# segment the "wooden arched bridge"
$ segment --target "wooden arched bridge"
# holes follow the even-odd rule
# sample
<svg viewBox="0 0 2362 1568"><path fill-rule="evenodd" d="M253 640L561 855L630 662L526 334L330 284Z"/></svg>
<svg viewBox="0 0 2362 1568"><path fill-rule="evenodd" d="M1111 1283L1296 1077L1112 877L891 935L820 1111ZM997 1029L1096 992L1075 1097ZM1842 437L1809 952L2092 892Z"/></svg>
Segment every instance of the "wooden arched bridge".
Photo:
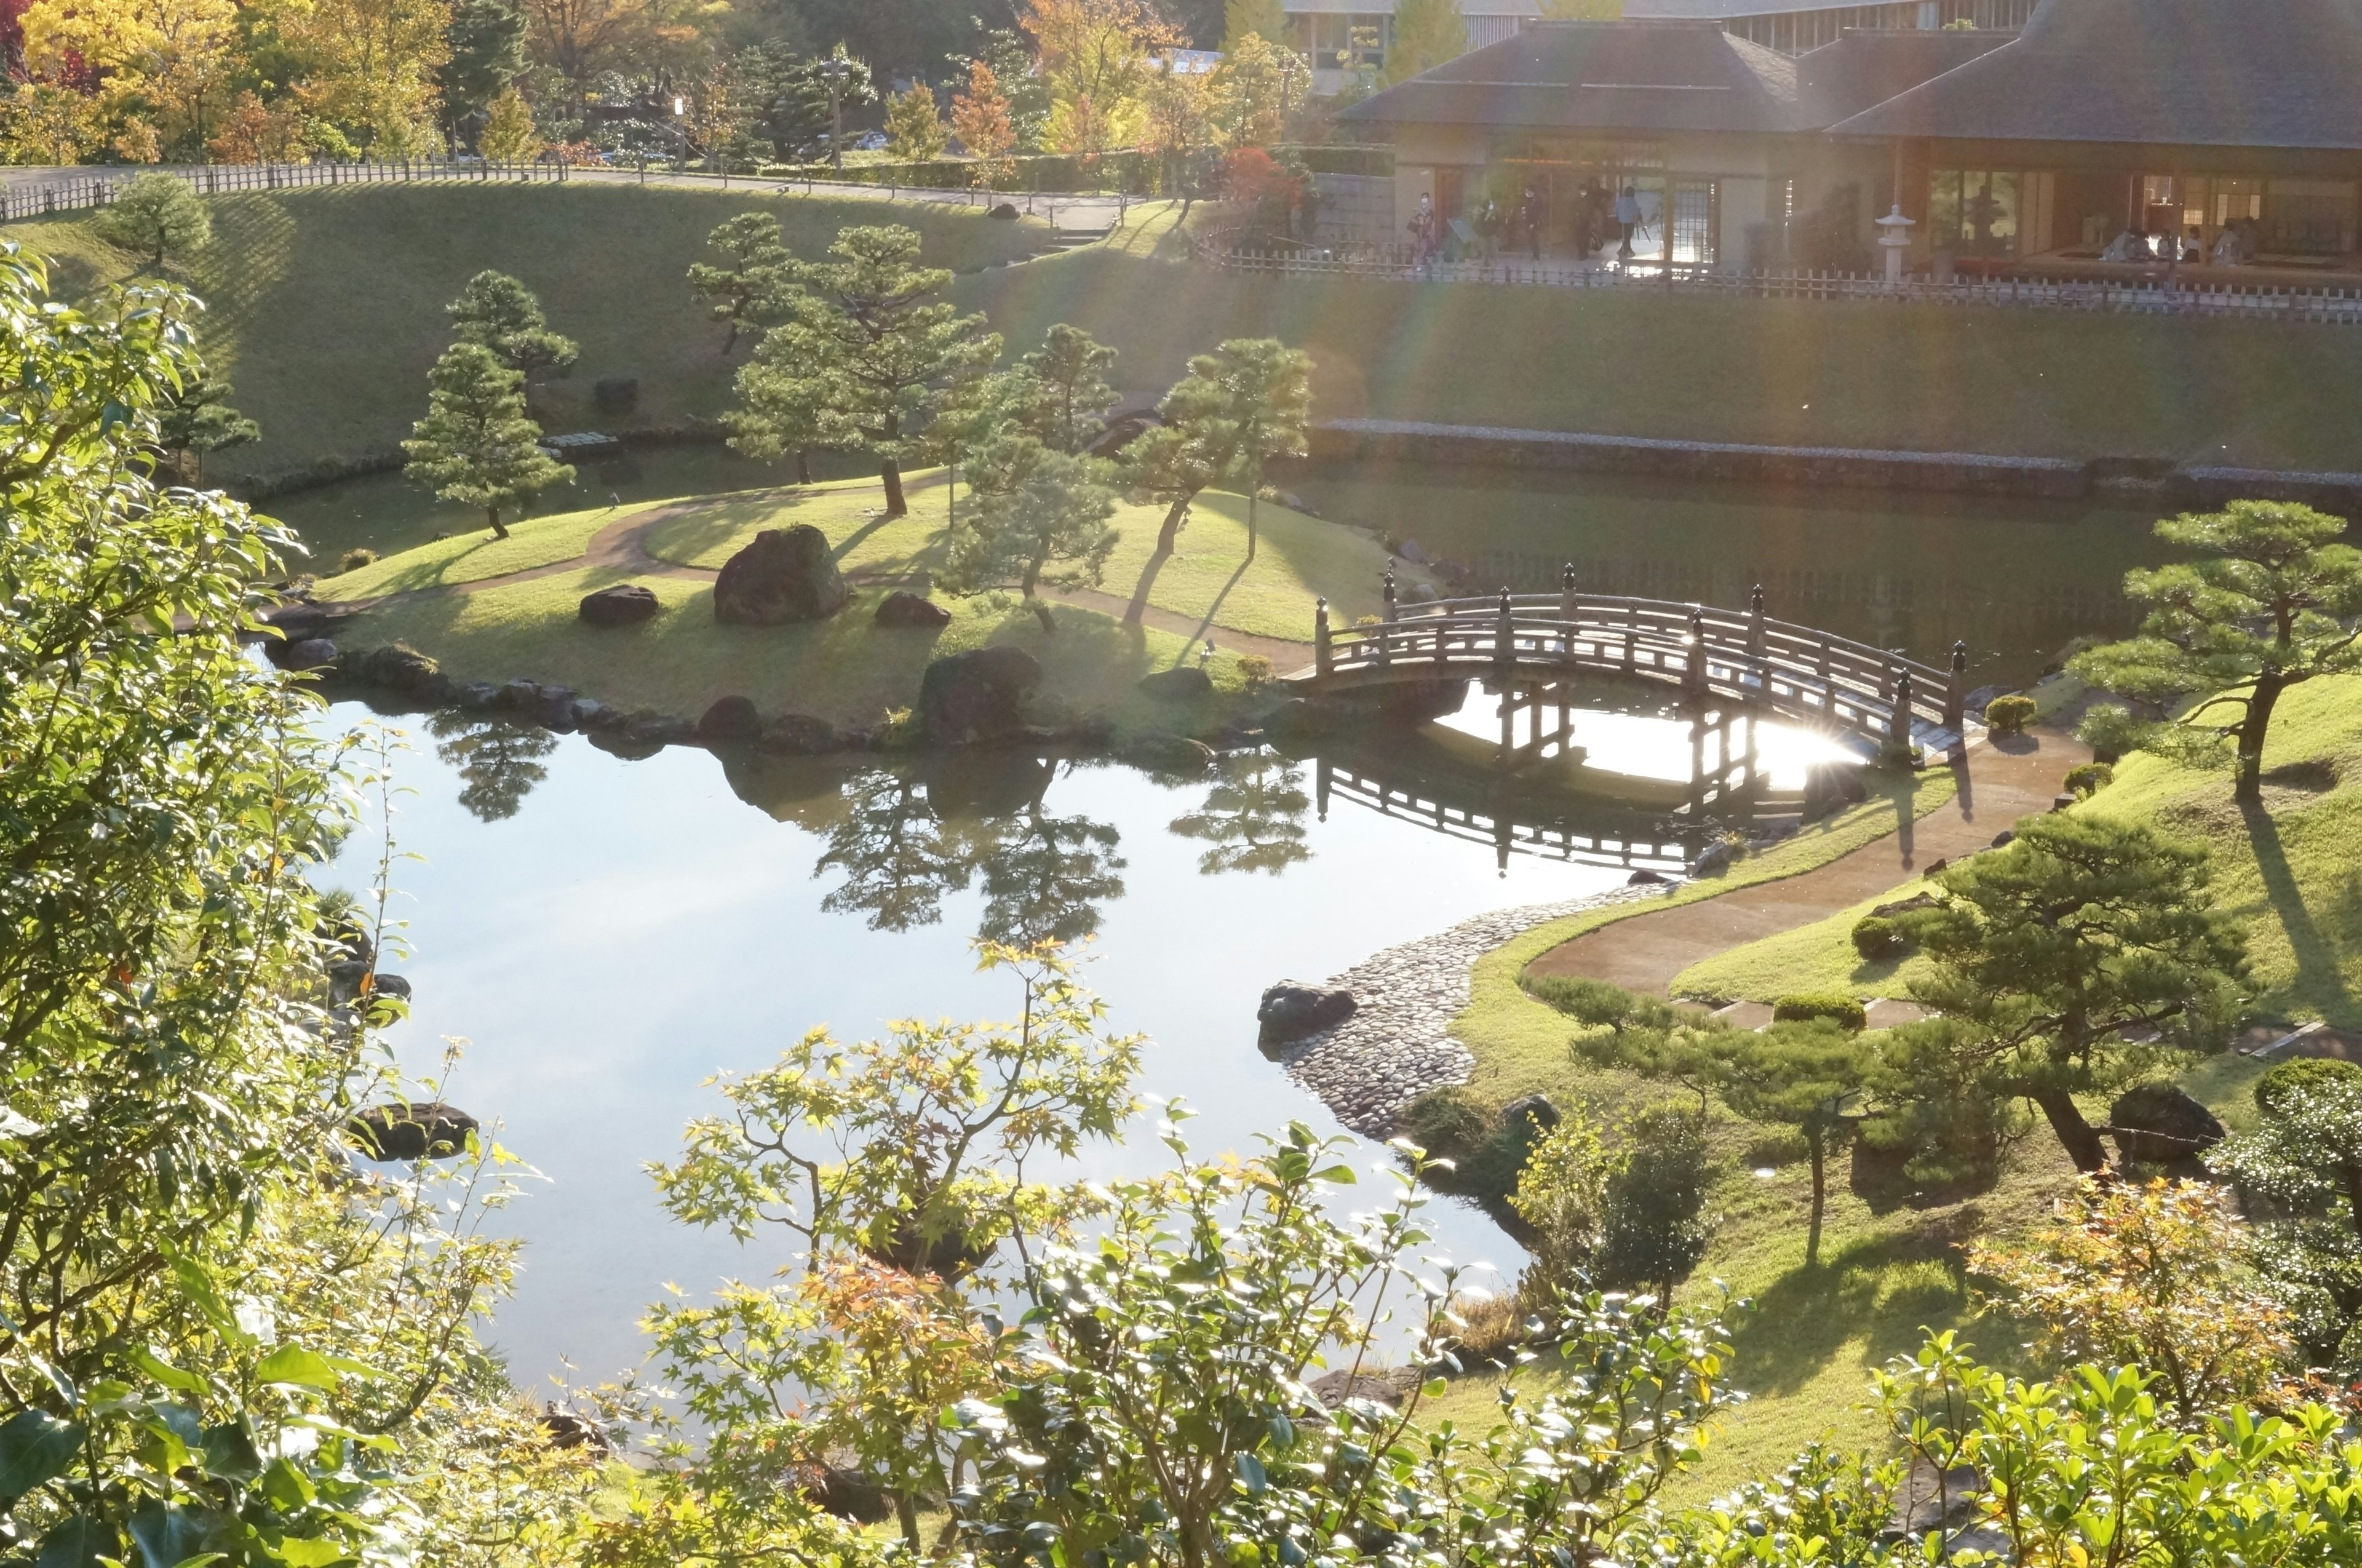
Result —
<svg viewBox="0 0 2362 1568"><path fill-rule="evenodd" d="M1760 586L1743 613L1663 601L1582 593L1569 567L1558 595L1499 595L1401 605L1391 572L1385 581L1385 613L1373 624L1333 626L1325 599L1316 608L1315 664L1287 678L1308 690L1330 692L1424 680L1479 679L1506 693L1555 687L1563 711L1567 685L1586 675L1636 679L1672 688L1694 709L1740 707L1830 735L1865 756L1950 752L1967 738L1965 645L1955 643L1948 669L1940 669L1820 630L1769 618ZM1504 745L1511 744L1516 703L1504 701Z"/></svg>

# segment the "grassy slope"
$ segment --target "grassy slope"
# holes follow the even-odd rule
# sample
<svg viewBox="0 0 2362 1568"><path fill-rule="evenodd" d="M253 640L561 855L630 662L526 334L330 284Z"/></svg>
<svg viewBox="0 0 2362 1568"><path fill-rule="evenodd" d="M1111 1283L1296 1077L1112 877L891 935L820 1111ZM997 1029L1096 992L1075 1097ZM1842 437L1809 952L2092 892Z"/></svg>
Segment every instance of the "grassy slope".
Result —
<svg viewBox="0 0 2362 1568"><path fill-rule="evenodd" d="M217 369L236 382L237 404L264 426L260 443L220 455L213 469L225 478L391 447L424 408L425 371L449 338L443 307L474 272L489 266L515 273L538 293L554 326L581 341L582 355L571 376L536 395L545 424L555 430L598 425L590 389L601 378L636 377L641 384L636 423L659 425L721 411L741 351L726 361L718 353L723 337L687 288L687 267L704 257L704 236L733 215L761 206L777 212L791 246L814 255L843 225L895 221L921 229L933 262L964 270L1032 251L1044 238L1040 225L995 223L975 211L829 199L625 186L535 185L334 188L214 199L215 240L180 274L209 304L204 333ZM123 277L138 263L92 237L83 219L10 226L7 237L60 259L69 287Z"/></svg>
<svg viewBox="0 0 2362 1568"><path fill-rule="evenodd" d="M496 538L480 524L473 531L432 542L348 572L325 576L319 588L324 595L351 600L473 581L571 559L581 555L593 536L605 526L628 515L630 509L602 506L512 522L508 539Z"/></svg>
<svg viewBox="0 0 2362 1568"><path fill-rule="evenodd" d="M1661 296L1645 290L1510 289L1367 281L1281 282L1221 275L1188 263L1167 209L1146 208L1113 244L960 279L955 295L988 312L1016 350L1031 348L1053 321L1074 321L1122 349L1119 383L1153 391L1178 377L1189 355L1230 336L1275 334L1315 353L1319 412L1705 438L2060 455L2136 454L2315 469L2362 467L2345 410L2362 395L2362 367L2339 333L2315 327L2100 315ZM259 471L388 447L418 414L425 370L444 339L441 306L477 268L501 266L540 291L556 324L584 341L582 364L546 395L552 425L592 424L586 397L600 377L638 376L644 422L666 423L726 407L732 368L682 280L707 231L732 214L765 204L778 210L799 250L815 252L839 224L886 219L880 204L708 191L574 186L337 189L215 199L216 242L191 263L189 279L214 306L206 334L266 439L222 459L220 473ZM900 205L890 215L928 233L936 260L968 268L1035 243L1034 226L995 224L973 212ZM130 261L94 240L80 221L15 225L10 236L64 259L70 282L124 274Z"/></svg>
<svg viewBox="0 0 2362 1568"><path fill-rule="evenodd" d="M2213 852L2218 905L2241 920L2249 933L2257 982L2254 1008L2269 1017L2319 1018L2349 1028L2362 1023L2362 678L2335 678L2301 686L2282 701L2265 756L2268 769L2304 764L2266 790L2266 812L2243 814L2232 801L2227 773L2180 767L2152 756L2136 756L2118 767L2116 782L2075 809L2088 813L2145 820L2208 843ZM1851 950L1848 933L1867 906L1731 951L1685 971L1675 983L1683 993L1768 999L1791 991L1827 988L1891 995L1908 975L1891 965L1861 966ZM1873 902L1905 895L1900 888Z"/></svg>
<svg viewBox="0 0 2362 1568"><path fill-rule="evenodd" d="M1899 309L1885 305L1662 296L1645 290L1513 289L1370 281L1286 282L1224 275L1188 264L1153 213L1125 247L1092 249L962 282L960 294L984 307L1012 343L1032 343L1053 321L1075 321L1121 349L1119 381L1134 389L1169 384L1191 354L1225 337L1275 335L1315 353L1318 413L1699 438L2086 457L2139 454L2263 466L2357 468L2362 455L2325 387L2352 387L2362 373L2336 334L2298 326L2030 311Z"/></svg>

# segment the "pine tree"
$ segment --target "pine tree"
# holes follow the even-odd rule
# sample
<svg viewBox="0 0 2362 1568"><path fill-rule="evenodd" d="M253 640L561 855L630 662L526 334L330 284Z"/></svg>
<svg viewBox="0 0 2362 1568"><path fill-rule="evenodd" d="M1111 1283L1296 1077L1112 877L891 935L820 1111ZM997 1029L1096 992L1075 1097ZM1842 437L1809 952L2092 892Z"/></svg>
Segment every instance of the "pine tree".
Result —
<svg viewBox="0 0 2362 1568"><path fill-rule="evenodd" d="M1097 342L1080 329L1062 322L1049 327L1043 348L1022 358L1020 364L1034 381L1038 395L1026 422L1044 444L1062 453L1077 454L1088 447L1105 429L1105 414L1118 401L1118 394L1104 378L1117 361L1118 350Z"/></svg>
<svg viewBox="0 0 2362 1568"><path fill-rule="evenodd" d="M201 372L188 380L158 412L160 447L184 459L193 458L196 481L203 482L204 458L212 452L256 441L261 435L259 424L229 405L230 385Z"/></svg>
<svg viewBox="0 0 2362 1568"><path fill-rule="evenodd" d="M1399 0L1395 12L1393 40L1386 52L1382 80L1387 85L1393 85L1441 65L1468 50L1467 29L1455 0Z"/></svg>
<svg viewBox="0 0 2362 1568"><path fill-rule="evenodd" d="M204 204L180 179L160 172L138 175L117 191L113 201L99 211L94 226L104 238L121 247L150 252L152 267L161 270L169 254L200 248L211 237L210 217Z"/></svg>
<svg viewBox="0 0 2362 1568"><path fill-rule="evenodd" d="M1056 451L1030 436L1011 436L971 460L972 485L980 500L976 519L952 541L945 576L954 591L973 594L1016 580L1047 633L1056 630L1046 607L1035 601L1040 584L1097 584L1119 536L1106 523L1117 507L1105 463Z"/></svg>
<svg viewBox="0 0 2362 1568"><path fill-rule="evenodd" d="M776 215L764 212L743 213L716 227L708 237L709 248L725 257L727 264L694 263L688 277L695 294L712 302L710 315L729 325L722 353L727 358L744 331L751 327L758 330L775 319L782 267L789 259Z"/></svg>
<svg viewBox="0 0 2362 1568"><path fill-rule="evenodd" d="M536 370L562 370L573 364L579 353L575 341L549 329L536 297L515 277L487 269L471 278L460 296L447 307L459 342L485 347L520 376L528 393Z"/></svg>
<svg viewBox="0 0 2362 1568"><path fill-rule="evenodd" d="M552 459L538 447L539 427L525 414L522 376L484 345L462 342L448 348L430 372L430 409L425 418L414 425L414 438L402 443L409 458L404 475L433 489L439 498L483 506L495 536L509 536L500 516L504 507L521 507L544 488L573 479L574 469Z"/></svg>

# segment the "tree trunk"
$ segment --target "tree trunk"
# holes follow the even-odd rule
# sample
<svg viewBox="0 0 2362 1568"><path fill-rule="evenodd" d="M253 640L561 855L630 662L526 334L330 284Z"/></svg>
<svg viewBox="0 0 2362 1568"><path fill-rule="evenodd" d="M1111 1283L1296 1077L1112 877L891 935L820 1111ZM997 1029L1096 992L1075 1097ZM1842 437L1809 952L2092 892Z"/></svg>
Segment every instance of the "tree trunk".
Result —
<svg viewBox="0 0 2362 1568"><path fill-rule="evenodd" d="M1047 603L1038 599L1029 599L1028 602L1041 625L1045 635L1055 635L1056 629L1051 610Z"/></svg>
<svg viewBox="0 0 2362 1568"><path fill-rule="evenodd" d="M2260 800L2261 756L2274 708L2287 683L2274 677L2258 679L2237 733L2237 756L2234 799L2253 803Z"/></svg>
<svg viewBox="0 0 2362 1568"><path fill-rule="evenodd" d="M2107 1154L2099 1133L2089 1124L2069 1093L2062 1089L2046 1088L2031 1092L2029 1096L2041 1110L2080 1172L2088 1175L2099 1174L2108 1166Z"/></svg>
<svg viewBox="0 0 2362 1568"><path fill-rule="evenodd" d="M1807 1130L1811 1176L1811 1203L1807 1242L1806 1267L1817 1267L1824 1220L1826 1190L1826 1131L1816 1125Z"/></svg>
<svg viewBox="0 0 2362 1568"><path fill-rule="evenodd" d="M945 469L947 531L956 528L955 499L956 495L956 462L947 462Z"/></svg>
<svg viewBox="0 0 2362 1568"><path fill-rule="evenodd" d="M901 475L899 461L889 458L881 464L881 477L884 484L887 502L885 515L890 518L897 518L906 515L908 510L901 481Z"/></svg>
<svg viewBox="0 0 2362 1568"><path fill-rule="evenodd" d="M1255 559L1257 547L1257 492L1260 488L1259 483L1251 486L1249 497L1248 523L1248 542L1246 559L1250 564Z"/></svg>
<svg viewBox="0 0 2362 1568"><path fill-rule="evenodd" d="M923 1549L915 1501L908 1491L898 1491L893 1494L898 1521L905 1542L914 1554L921 1552Z"/></svg>
<svg viewBox="0 0 2362 1568"><path fill-rule="evenodd" d="M510 536L508 531L501 522L499 506L488 507L488 515L490 525L497 539L504 539Z"/></svg>
<svg viewBox="0 0 2362 1568"><path fill-rule="evenodd" d="M1156 547L1156 554L1170 556L1177 547L1177 535L1194 499L1194 491L1174 502L1161 526Z"/></svg>

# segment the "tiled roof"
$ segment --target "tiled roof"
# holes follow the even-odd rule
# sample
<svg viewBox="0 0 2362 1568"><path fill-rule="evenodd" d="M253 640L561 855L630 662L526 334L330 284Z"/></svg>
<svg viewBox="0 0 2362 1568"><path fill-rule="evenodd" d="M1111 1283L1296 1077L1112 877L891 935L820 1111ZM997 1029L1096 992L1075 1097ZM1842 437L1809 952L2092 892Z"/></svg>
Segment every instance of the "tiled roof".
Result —
<svg viewBox="0 0 2362 1568"><path fill-rule="evenodd" d="M1839 135L2095 142L2169 146L2362 149L2362 0L2043 0L2018 39L1829 127Z"/></svg>

